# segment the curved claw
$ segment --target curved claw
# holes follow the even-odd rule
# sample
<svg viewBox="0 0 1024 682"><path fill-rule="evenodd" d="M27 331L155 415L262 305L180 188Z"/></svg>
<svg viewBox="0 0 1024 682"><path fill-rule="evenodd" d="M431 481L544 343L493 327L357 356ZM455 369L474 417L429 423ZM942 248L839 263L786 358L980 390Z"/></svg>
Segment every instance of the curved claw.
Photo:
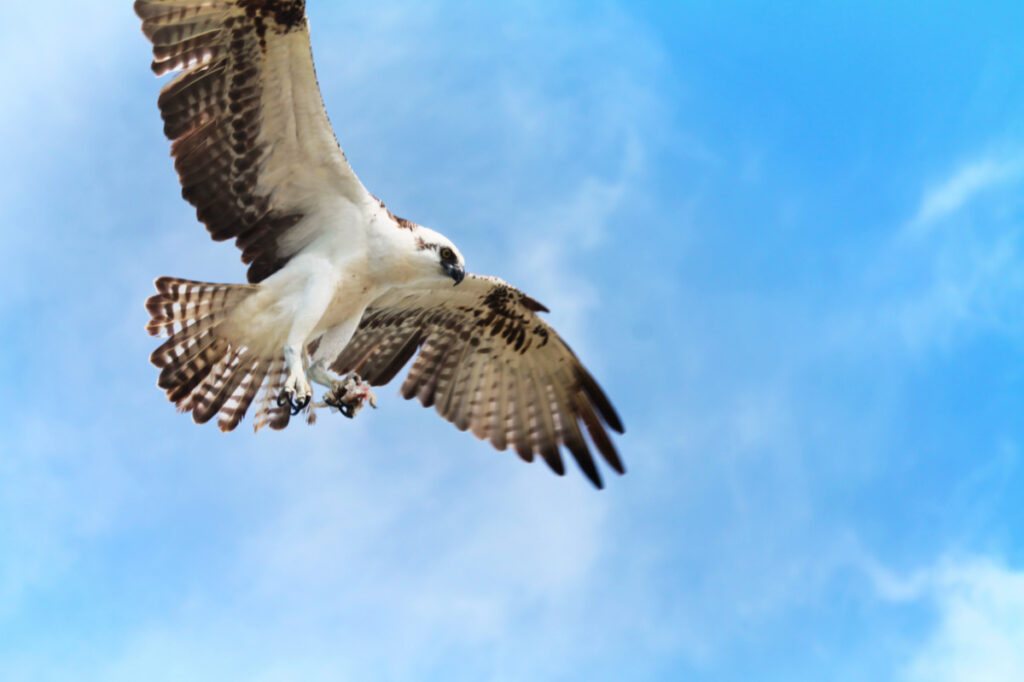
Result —
<svg viewBox="0 0 1024 682"><path fill-rule="evenodd" d="M291 401L290 407L292 416L297 415L309 405L311 398L308 394L307 396L304 396L297 401Z"/></svg>
<svg viewBox="0 0 1024 682"><path fill-rule="evenodd" d="M336 399L331 395L326 395L324 398L324 403L328 406L337 409L341 414L350 419L355 416L355 411L351 405L342 401L340 398Z"/></svg>
<svg viewBox="0 0 1024 682"><path fill-rule="evenodd" d="M283 389L277 400L277 404L282 407L286 405L289 407L292 416L296 416L309 405L311 396L304 396L297 401L292 398L293 394Z"/></svg>

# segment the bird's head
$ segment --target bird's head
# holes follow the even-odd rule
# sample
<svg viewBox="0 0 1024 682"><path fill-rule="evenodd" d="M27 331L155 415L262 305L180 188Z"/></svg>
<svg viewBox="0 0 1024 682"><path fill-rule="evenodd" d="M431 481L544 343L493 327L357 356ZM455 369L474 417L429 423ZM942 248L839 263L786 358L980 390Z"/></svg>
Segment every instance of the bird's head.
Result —
<svg viewBox="0 0 1024 682"><path fill-rule="evenodd" d="M461 253L449 239L435 231L418 225L415 232L416 238L414 260L424 279L444 278L453 280L456 286L465 278L465 261Z"/></svg>

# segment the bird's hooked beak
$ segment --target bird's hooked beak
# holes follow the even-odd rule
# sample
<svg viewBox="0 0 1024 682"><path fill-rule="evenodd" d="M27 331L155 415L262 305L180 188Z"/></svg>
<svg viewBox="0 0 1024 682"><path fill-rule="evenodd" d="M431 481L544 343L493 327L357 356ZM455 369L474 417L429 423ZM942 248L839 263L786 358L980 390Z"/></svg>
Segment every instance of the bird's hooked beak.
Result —
<svg viewBox="0 0 1024 682"><path fill-rule="evenodd" d="M464 267L456 263L446 263L444 266L445 273L454 280L454 286L456 286L464 280L465 276L465 272Z"/></svg>

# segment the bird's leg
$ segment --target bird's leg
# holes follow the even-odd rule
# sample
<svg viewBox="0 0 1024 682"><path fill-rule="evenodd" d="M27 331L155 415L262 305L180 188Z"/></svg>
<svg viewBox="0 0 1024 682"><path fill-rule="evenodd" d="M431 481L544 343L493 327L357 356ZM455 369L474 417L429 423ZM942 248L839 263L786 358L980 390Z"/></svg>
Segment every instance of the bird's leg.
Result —
<svg viewBox="0 0 1024 682"><path fill-rule="evenodd" d="M354 418L367 401L371 407L376 408L376 396L369 383L364 381L355 373L351 373L342 382L334 382L334 386L324 395L324 405L338 409L345 417Z"/></svg>
<svg viewBox="0 0 1024 682"><path fill-rule="evenodd" d="M307 358L305 349L310 338L331 301L336 285L336 278L329 263L324 263L311 261L305 264L309 269L304 291L298 301L293 320L285 341L284 354L287 371L287 376L282 393L278 401L280 405L289 404L293 415L308 407L312 396L312 388L306 374L305 367Z"/></svg>
<svg viewBox="0 0 1024 682"><path fill-rule="evenodd" d="M307 370L307 376L313 382L329 389L325 396L337 390L340 386L342 382L327 368L327 360L323 357L311 363ZM316 422L314 409L332 406L325 401L319 403L315 402L311 404L311 408L308 417L308 421L311 425Z"/></svg>
<svg viewBox="0 0 1024 682"><path fill-rule="evenodd" d="M341 381L328 369L326 360L322 358L311 363L307 371L307 375L311 381L333 391Z"/></svg>
<svg viewBox="0 0 1024 682"><path fill-rule="evenodd" d="M278 405L288 404L293 416L309 406L312 395L312 388L306 376L303 366L302 350L291 346L286 346L284 352L288 374L283 391L278 398Z"/></svg>

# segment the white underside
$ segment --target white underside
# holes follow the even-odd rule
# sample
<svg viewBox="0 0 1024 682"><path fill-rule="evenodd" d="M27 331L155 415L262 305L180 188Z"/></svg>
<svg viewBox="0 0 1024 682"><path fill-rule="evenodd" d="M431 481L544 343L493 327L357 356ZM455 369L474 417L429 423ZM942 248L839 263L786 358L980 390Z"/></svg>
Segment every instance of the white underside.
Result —
<svg viewBox="0 0 1024 682"><path fill-rule="evenodd" d="M346 211L341 205L328 225L319 230L320 236L285 264L283 268L260 284L256 292L241 303L218 329L218 335L262 357L285 355L290 370L285 389L300 399L312 393L304 369L310 367L310 378L326 386L337 380L327 373L327 368L350 341L364 312L373 301L394 288L408 283L409 268L402 267L402 255L414 249L409 231L399 228L383 208L378 207L373 212L361 211L349 204ZM318 337L320 341L314 357L305 358L305 348ZM327 220L314 212L306 221Z"/></svg>

